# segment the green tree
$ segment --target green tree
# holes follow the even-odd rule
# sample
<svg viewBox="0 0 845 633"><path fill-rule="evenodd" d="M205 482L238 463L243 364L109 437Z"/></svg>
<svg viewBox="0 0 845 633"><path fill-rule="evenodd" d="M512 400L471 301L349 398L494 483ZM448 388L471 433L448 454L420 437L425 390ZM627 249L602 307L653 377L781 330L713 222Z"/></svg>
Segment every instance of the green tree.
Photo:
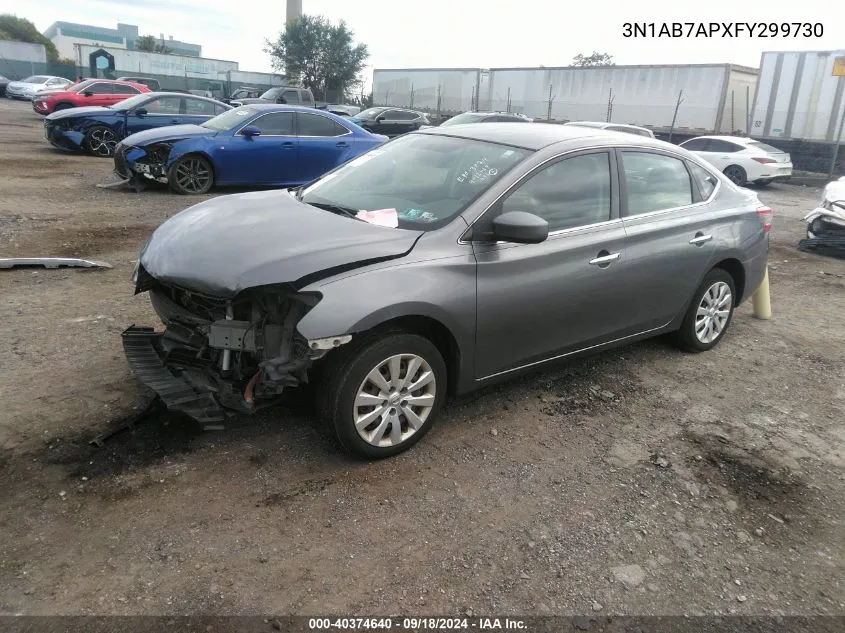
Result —
<svg viewBox="0 0 845 633"><path fill-rule="evenodd" d="M273 67L284 74L290 83L299 83L325 99L329 91L336 92L342 99L358 90L361 84L359 76L369 55L366 45L353 43L353 33L342 20L335 26L323 16L305 16L287 26L275 41L267 41L265 51L271 55Z"/></svg>
<svg viewBox="0 0 845 633"><path fill-rule="evenodd" d="M571 65L578 67L601 66L613 66L614 64L612 55L605 53L594 52L590 55L586 56L579 54L574 57Z"/></svg>
<svg viewBox="0 0 845 633"><path fill-rule="evenodd" d="M145 35L137 38L135 42L135 50L147 52L152 52L164 54L170 54L171 50L165 45L164 41L159 41L154 35Z"/></svg>
<svg viewBox="0 0 845 633"><path fill-rule="evenodd" d="M5 40L25 42L45 45L48 62L57 62L59 57L58 52L54 44L48 39L40 33L32 22L23 18L19 18L11 14L2 14L0 17L0 40Z"/></svg>

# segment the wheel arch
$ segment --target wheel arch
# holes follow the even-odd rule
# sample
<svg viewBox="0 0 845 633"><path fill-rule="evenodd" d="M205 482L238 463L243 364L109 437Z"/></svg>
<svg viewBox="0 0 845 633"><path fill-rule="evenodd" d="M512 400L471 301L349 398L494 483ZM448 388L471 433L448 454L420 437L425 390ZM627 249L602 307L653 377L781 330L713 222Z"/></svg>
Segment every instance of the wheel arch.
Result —
<svg viewBox="0 0 845 633"><path fill-rule="evenodd" d="M718 268L728 273L732 278L734 282L734 288L737 298L736 304L738 305L745 297L746 279L746 272L742 263L736 257L727 257L717 262L710 270Z"/></svg>
<svg viewBox="0 0 845 633"><path fill-rule="evenodd" d="M435 345L443 358L447 371L447 389L450 394L454 394L457 390L461 364L461 348L457 340L449 328L441 321L433 317L419 314L407 314L386 319L370 329L369 332L376 333L380 331L399 329L425 338Z"/></svg>
<svg viewBox="0 0 845 633"><path fill-rule="evenodd" d="M168 173L172 166L182 159L194 156L198 156L203 158L209 162L212 173L212 187L217 184L218 176L217 170L213 157L203 148L198 148L194 146L189 146L179 153L175 153L177 142L174 146L168 159L165 168Z"/></svg>

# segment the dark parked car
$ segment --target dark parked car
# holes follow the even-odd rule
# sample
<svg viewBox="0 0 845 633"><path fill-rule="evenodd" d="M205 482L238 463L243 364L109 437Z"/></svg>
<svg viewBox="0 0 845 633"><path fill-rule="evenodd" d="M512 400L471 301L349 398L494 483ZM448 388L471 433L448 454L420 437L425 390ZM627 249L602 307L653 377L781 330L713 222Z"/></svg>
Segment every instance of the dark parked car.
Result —
<svg viewBox="0 0 845 633"><path fill-rule="evenodd" d="M169 184L174 191L183 194L204 194L216 185L296 186L313 180L342 163L353 158L386 141L386 137L374 135L338 116L309 108L275 105L250 105L231 110L200 125L181 125L138 133L128 137L119 145L115 153L115 171L124 179L145 179Z"/></svg>
<svg viewBox="0 0 845 633"><path fill-rule="evenodd" d="M499 112L466 112L450 118L443 122L440 127L445 126L473 123L514 122L531 122L531 119L523 115L515 113Z"/></svg>
<svg viewBox="0 0 845 633"><path fill-rule="evenodd" d="M130 82L147 86L150 90L156 92L161 91L161 87L159 82L157 79L144 77L120 77L116 80Z"/></svg>
<svg viewBox="0 0 845 633"><path fill-rule="evenodd" d="M311 90L306 88L286 87L276 87L266 91L257 98L238 98L231 101L231 105L238 106L248 104L275 104L298 105L309 107L315 107L315 102Z"/></svg>
<svg viewBox="0 0 845 633"><path fill-rule="evenodd" d="M44 121L46 138L55 148L73 151L84 151L95 156L104 157L113 156L116 145L121 139L141 131L180 124L202 124L232 107L214 100L196 96L173 93L145 93L127 99L109 107L83 107L61 110L47 116Z"/></svg>
<svg viewBox="0 0 845 633"><path fill-rule="evenodd" d="M286 388L313 382L320 411L346 449L365 457L384 457L406 450L430 429L448 393L465 393L547 363L666 333L691 352L709 350L724 337L736 306L749 297L764 279L771 209L687 151L660 141L591 129L532 124L483 124L429 129L400 137L350 162L297 192L247 193L209 199L172 217L157 228L141 252L135 274L136 292L148 292L166 331L131 326L122 336L130 367L171 407L204 421L222 420L225 410L248 412L273 402Z"/></svg>
<svg viewBox="0 0 845 633"><path fill-rule="evenodd" d="M236 101L242 99L252 99L259 98L264 91L260 88L246 87L239 87L233 91L226 101L226 103L232 103L232 101Z"/></svg>
<svg viewBox="0 0 845 633"><path fill-rule="evenodd" d="M381 134L392 137L418 130L423 127L432 125L426 113L399 108L375 107L363 111L350 118L356 124L374 133Z"/></svg>

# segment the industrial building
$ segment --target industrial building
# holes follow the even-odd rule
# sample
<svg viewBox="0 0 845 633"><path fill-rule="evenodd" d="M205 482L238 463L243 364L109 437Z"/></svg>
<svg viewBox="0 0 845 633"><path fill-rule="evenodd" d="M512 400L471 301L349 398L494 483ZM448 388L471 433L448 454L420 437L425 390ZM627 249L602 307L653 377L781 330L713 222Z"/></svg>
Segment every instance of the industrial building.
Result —
<svg viewBox="0 0 845 633"><path fill-rule="evenodd" d="M54 23L44 31L43 35L53 42L57 49L60 57L69 58L74 58L74 45L79 44L133 50L137 39L147 33L140 33L138 26L128 24L118 23L116 29L60 21ZM158 38L173 54L187 56L197 57L201 56L202 49L200 45L179 41L170 36L166 38L163 33Z"/></svg>

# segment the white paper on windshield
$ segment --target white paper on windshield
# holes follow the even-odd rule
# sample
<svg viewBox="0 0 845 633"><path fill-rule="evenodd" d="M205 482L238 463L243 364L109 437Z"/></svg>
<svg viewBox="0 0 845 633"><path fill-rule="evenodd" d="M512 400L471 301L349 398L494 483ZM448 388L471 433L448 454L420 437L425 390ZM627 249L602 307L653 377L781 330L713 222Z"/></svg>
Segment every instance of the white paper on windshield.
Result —
<svg viewBox="0 0 845 633"><path fill-rule="evenodd" d="M377 225L392 228L398 228L398 214L395 208L384 209L369 211L364 210L357 212L356 217L367 222Z"/></svg>

